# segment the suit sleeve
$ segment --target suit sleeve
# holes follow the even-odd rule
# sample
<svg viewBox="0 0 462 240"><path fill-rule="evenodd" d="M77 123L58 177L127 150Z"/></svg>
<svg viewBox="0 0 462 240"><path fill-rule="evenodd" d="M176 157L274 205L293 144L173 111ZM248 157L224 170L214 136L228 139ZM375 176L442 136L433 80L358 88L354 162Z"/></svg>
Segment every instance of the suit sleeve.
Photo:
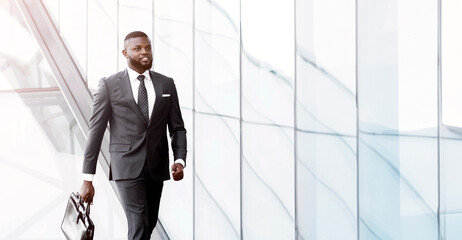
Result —
<svg viewBox="0 0 462 240"><path fill-rule="evenodd" d="M172 79L171 101L172 101L170 106L168 120L168 125L169 133L171 140L171 145L174 155L174 159L182 159L186 162L187 147L186 130L184 127L184 123L182 117L180 109L179 101L175 85Z"/></svg>
<svg viewBox="0 0 462 240"><path fill-rule="evenodd" d="M110 104L108 91L106 83L104 78L99 81L98 89L94 96L93 103L93 111L92 115L90 119L90 125L87 139L85 149L83 167L82 172L88 174L95 174L96 170L97 159L99 154L102 140L105 130L107 127L108 121L111 114L111 108Z"/></svg>

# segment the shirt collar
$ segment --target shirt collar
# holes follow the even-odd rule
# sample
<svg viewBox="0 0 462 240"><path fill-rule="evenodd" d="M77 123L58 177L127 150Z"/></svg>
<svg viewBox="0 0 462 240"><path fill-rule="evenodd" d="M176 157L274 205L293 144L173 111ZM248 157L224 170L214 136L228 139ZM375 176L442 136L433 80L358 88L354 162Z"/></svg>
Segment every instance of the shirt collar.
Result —
<svg viewBox="0 0 462 240"><path fill-rule="evenodd" d="M149 70L147 70L142 74L140 74L129 67L127 67L127 71L129 76L130 81L138 81L137 78L139 75L143 75L145 76L145 80L151 80L149 72Z"/></svg>

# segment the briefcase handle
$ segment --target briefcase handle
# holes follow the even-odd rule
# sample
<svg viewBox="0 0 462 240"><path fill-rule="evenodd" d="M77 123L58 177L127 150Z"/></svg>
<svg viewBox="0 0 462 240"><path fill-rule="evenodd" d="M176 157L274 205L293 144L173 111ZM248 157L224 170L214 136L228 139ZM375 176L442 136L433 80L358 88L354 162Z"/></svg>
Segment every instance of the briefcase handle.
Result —
<svg viewBox="0 0 462 240"><path fill-rule="evenodd" d="M88 203L85 206L85 203L82 198L81 198L79 193L78 192L75 194L79 202L77 203L80 205L76 207L79 208L80 208L81 205L85 210L85 217L89 217L90 213L90 205L92 204ZM83 216L80 216L82 219L83 221ZM78 222L78 219L77 220Z"/></svg>

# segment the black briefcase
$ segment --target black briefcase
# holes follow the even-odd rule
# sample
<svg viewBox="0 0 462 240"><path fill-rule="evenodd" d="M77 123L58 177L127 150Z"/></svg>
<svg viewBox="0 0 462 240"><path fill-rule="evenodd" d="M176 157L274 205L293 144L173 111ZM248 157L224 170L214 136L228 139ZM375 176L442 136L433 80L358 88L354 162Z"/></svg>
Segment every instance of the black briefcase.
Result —
<svg viewBox="0 0 462 240"><path fill-rule="evenodd" d="M71 193L68 202L66 209L65 215L61 225L61 228L67 240L93 240L94 232L94 225L90 217L90 203L85 204L78 193Z"/></svg>

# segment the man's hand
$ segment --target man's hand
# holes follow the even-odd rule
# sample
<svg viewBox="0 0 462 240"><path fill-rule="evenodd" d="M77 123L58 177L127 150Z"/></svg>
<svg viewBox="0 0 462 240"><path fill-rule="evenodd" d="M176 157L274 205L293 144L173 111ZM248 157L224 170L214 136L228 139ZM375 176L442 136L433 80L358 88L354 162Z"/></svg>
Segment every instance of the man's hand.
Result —
<svg viewBox="0 0 462 240"><path fill-rule="evenodd" d="M95 194L95 191L91 181L86 181L84 180L80 190L80 195L84 202L91 203L92 205L93 201L93 198Z"/></svg>
<svg viewBox="0 0 462 240"><path fill-rule="evenodd" d="M180 163L176 163L172 165L172 175L174 180L177 181L182 180L184 175L183 170L183 165Z"/></svg>

